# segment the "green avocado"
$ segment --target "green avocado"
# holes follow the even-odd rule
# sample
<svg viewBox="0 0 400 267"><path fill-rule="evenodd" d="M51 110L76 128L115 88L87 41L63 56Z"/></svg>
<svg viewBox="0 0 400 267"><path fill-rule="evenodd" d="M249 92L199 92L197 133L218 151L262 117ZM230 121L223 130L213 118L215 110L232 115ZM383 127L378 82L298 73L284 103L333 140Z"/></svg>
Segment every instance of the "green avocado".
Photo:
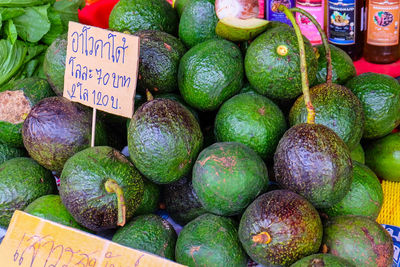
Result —
<svg viewBox="0 0 400 267"><path fill-rule="evenodd" d="M61 172L66 161L77 152L82 150L90 146L91 135L92 113L90 109L80 104L71 102L63 97L58 96L56 97L48 97L38 102L31 110L24 122L22 129L23 142L30 156L40 164L51 171ZM104 127L99 119L96 124L96 128L95 145L106 144L107 140Z"/></svg>
<svg viewBox="0 0 400 267"><path fill-rule="evenodd" d="M218 109L222 103L240 91L242 87L244 74L243 67L243 60L240 50L235 44L225 40L215 39L203 42L192 48L182 57L179 67L178 78L179 89L183 98L188 104L197 109L203 111L210 111Z"/></svg>
<svg viewBox="0 0 400 267"><path fill-rule="evenodd" d="M207 213L198 217L184 226L177 239L175 255L176 261L181 264L189 266L201 266L216 267L227 266L243 267L247 266L247 256L242 247L238 238L237 227L232 219Z"/></svg>
<svg viewBox="0 0 400 267"><path fill-rule="evenodd" d="M400 182L400 132L395 132L397 133L392 133L382 138L373 141L366 145L365 150L365 159L366 165L370 167L376 174L379 178L390 181Z"/></svg>
<svg viewBox="0 0 400 267"><path fill-rule="evenodd" d="M261 192L268 184L268 172L265 164L255 151L241 143L233 142L220 142L212 145L204 149L199 155L193 168L192 180L193 188L197 195L201 203L207 211L218 215L229 216L241 213Z"/></svg>
<svg viewBox="0 0 400 267"><path fill-rule="evenodd" d="M259 36L252 42L247 50L244 62L246 75L250 83L257 92L272 99L288 100L296 98L302 93L300 67L300 61L298 43L296 35L293 29L288 27L280 27L278 26L268 30ZM304 41L307 65L307 71L310 84L313 84L316 78L317 66L317 60L313 49L308 39L304 37Z"/></svg>
<svg viewBox="0 0 400 267"><path fill-rule="evenodd" d="M329 253L342 258L352 263L357 266L370 267L383 266L388 267L392 266L394 250L392 237L390 235L382 226L373 220L363 216L357 216L347 215L331 218L324 226L324 233L322 246Z"/></svg>
<svg viewBox="0 0 400 267"><path fill-rule="evenodd" d="M48 81L52 88L55 93L59 96L63 96L64 86L65 64L66 60L67 46L68 42L67 41L67 33L65 33L56 38L52 43L46 50L45 57L43 63L43 69Z"/></svg>
<svg viewBox="0 0 400 267"><path fill-rule="evenodd" d="M158 210L159 206L159 202L161 193L161 189L160 186L144 178L143 177L144 185L144 189L143 198L139 206L134 213L134 216L142 215L156 212Z"/></svg>
<svg viewBox="0 0 400 267"><path fill-rule="evenodd" d="M147 30L145 31L139 31L134 34L140 38L140 49L138 81L138 90L144 91L147 89L153 93L162 93L171 92L178 89L177 84L177 76L180 59L185 54L186 49L180 40L170 34L154 30Z"/></svg>
<svg viewBox="0 0 400 267"><path fill-rule="evenodd" d="M175 247L177 235L173 227L169 222L157 215L151 214L144 215L133 218L128 224L117 230L112 239L113 242L132 248L141 250L172 260L175 258Z"/></svg>
<svg viewBox="0 0 400 267"><path fill-rule="evenodd" d="M186 47L190 48L200 43L210 39L218 38L215 30L218 22L218 18L215 11L215 5L208 0L197 0L188 3L185 7L180 18L179 27L179 37L186 46Z"/></svg>
<svg viewBox="0 0 400 267"><path fill-rule="evenodd" d="M25 212L38 217L52 221L58 223L84 231L88 231L88 230L79 225L68 211L63 204L59 195L46 195L37 199L31 203L25 208Z"/></svg>
<svg viewBox="0 0 400 267"><path fill-rule="evenodd" d="M77 153L67 160L61 174L61 181L59 189L60 196L64 205L79 224L93 231L98 231L115 228L119 225L123 226L125 222L132 218L133 214L140 204L143 197L143 180L141 175L131 162L118 151L110 147L104 146L95 147L88 148ZM125 212L122 206L122 197L124 200Z"/></svg>
<svg viewBox="0 0 400 267"><path fill-rule="evenodd" d="M44 79L33 77L20 80L14 83L12 88L6 91L0 92L0 143L15 147L22 147L24 146L21 132L23 123L26 117L34 105L42 99L47 97L54 96L54 94L48 82Z"/></svg>
<svg viewBox="0 0 400 267"><path fill-rule="evenodd" d="M274 168L275 178L279 185L286 189L296 192L304 197L309 201L317 208L328 208L337 203L349 192L353 177L353 167L349 149L342 139L332 129L320 124L315 124L301 123L290 128L284 135L279 142L274 157Z"/></svg>
<svg viewBox="0 0 400 267"><path fill-rule="evenodd" d="M25 157L17 157L0 164L0 197L1 201L0 206L0 226L7 228L13 214L15 210L23 210L36 199L42 196L54 193L56 189L55 180L50 171L46 170L35 161L33 159Z"/></svg>
<svg viewBox="0 0 400 267"><path fill-rule="evenodd" d="M285 190L273 190L260 196L248 206L241 218L238 232L240 240L247 253L253 261L266 266L287 266L304 257L318 252L321 243L323 232L322 222L316 209L306 199L291 191Z"/></svg>
<svg viewBox="0 0 400 267"><path fill-rule="evenodd" d="M165 204L168 213L174 221L181 225L185 225L196 218L203 214L207 213L207 212L202 205L199 200L196 193L193 189L192 180L186 176L173 183L163 186L163 200Z"/></svg>
<svg viewBox="0 0 400 267"><path fill-rule="evenodd" d="M365 155L363 147L362 148L361 144L358 144L351 152L351 157L353 161L357 161L363 164L365 164Z"/></svg>
<svg viewBox="0 0 400 267"><path fill-rule="evenodd" d="M160 98L149 101L144 104L136 111L131 120L128 131L128 146L131 160L141 173L154 183L161 184L167 184L175 181L179 179L190 172L195 160L203 145L203 136L198 122L191 112L181 104L173 100Z"/></svg>
<svg viewBox="0 0 400 267"><path fill-rule="evenodd" d="M346 87L350 89L360 100L363 106L365 118L365 124L363 138L369 138L369 139L382 137L388 134L400 124L400 84L396 79L387 75L375 73L364 73L353 78L346 83Z"/></svg>
<svg viewBox="0 0 400 267"><path fill-rule="evenodd" d="M109 29L121 32L127 31L134 33L140 30L157 30L176 35L178 27L178 16L176 12L167 1L163 0L120 0L113 8L109 17Z"/></svg>
<svg viewBox="0 0 400 267"><path fill-rule="evenodd" d="M352 60L346 52L339 48L329 43L331 53L332 73L332 83L344 85L348 80L356 76L356 69ZM314 46L318 50L317 54L318 62L318 66L316 78L315 85L326 83L327 63L325 50L323 44Z"/></svg>
<svg viewBox="0 0 400 267"><path fill-rule="evenodd" d="M246 145L258 153L258 155L264 159L271 159L275 151L277 145L280 139L285 132L287 128L286 120L282 112L277 105L267 98L258 94L250 93L242 93L231 98L222 105L217 114L215 121L215 134L219 142L238 142Z"/></svg>
<svg viewBox="0 0 400 267"><path fill-rule="evenodd" d="M329 208L321 210L330 217L345 215L357 215L369 217L371 219L376 220L383 204L383 192L382 187L375 173L366 166L354 160L353 165L353 180L349 191L341 201Z"/></svg>
<svg viewBox="0 0 400 267"><path fill-rule="evenodd" d="M328 266L337 267L353 267L357 266L344 259L333 255L331 254L324 254L320 253L322 254L314 254L301 259L290 266L291 267L323 267L325 266L330 267Z"/></svg>
<svg viewBox="0 0 400 267"><path fill-rule="evenodd" d="M179 16L181 16L184 9L188 4L199 0L175 0L174 8L176 9ZM215 0L206 0L209 2L214 5L215 4Z"/></svg>
<svg viewBox="0 0 400 267"><path fill-rule="evenodd" d="M310 89L310 97L316 113L315 119L315 123L325 125L331 129L346 143L350 150L353 150L359 143L362 137L364 128L364 113L362 104L358 98L350 90L343 86L331 83L327 84L325 83L315 86ZM307 112L303 96L302 94L295 102L290 111L289 116L290 126L307 122Z"/></svg>
<svg viewBox="0 0 400 267"><path fill-rule="evenodd" d="M163 94L155 95L154 98L161 98L170 99L178 102L187 108L195 117L198 121L200 121L199 114L196 110L187 104L183 99L181 95L173 93L167 93Z"/></svg>
<svg viewBox="0 0 400 267"><path fill-rule="evenodd" d="M0 164L10 159L18 157L23 157L27 156L28 153L27 152L24 148L19 148L11 147L7 145L3 144L0 144Z"/></svg>

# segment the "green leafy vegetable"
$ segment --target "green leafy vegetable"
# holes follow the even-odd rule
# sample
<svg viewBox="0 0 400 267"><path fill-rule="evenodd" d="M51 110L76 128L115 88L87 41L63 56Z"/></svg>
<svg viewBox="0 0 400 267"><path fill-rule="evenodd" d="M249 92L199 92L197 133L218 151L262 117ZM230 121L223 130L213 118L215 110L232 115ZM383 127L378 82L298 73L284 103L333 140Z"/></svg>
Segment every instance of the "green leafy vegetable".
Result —
<svg viewBox="0 0 400 267"><path fill-rule="evenodd" d="M11 42L11 44L14 44L17 39L18 36L16 28L12 20L10 19L11 20L7 20L4 27L4 30L7 36L7 37Z"/></svg>
<svg viewBox="0 0 400 267"><path fill-rule="evenodd" d="M0 0L0 7L24 7L41 5L48 4L52 4L56 1L54 0Z"/></svg>
<svg viewBox="0 0 400 267"><path fill-rule="evenodd" d="M70 1L68 0L61 0L56 2L53 6L54 9L60 14L64 29L65 29L66 32L68 28L68 22L70 21L74 21L78 22L78 10L82 3L81 2L83 1L77 0Z"/></svg>
<svg viewBox="0 0 400 267"><path fill-rule="evenodd" d="M30 42L38 42L50 29L50 22L47 15L47 11L50 5L45 5L43 6L39 6L29 7L25 8L25 14L20 16L13 19L15 25L19 36L22 40Z"/></svg>
<svg viewBox="0 0 400 267"><path fill-rule="evenodd" d="M60 13L56 11L53 7L50 7L48 11L48 17L50 21L51 25L49 32L48 32L43 36L42 40L45 44L49 45L61 34L67 31L68 30L63 27L63 25Z"/></svg>
<svg viewBox="0 0 400 267"><path fill-rule="evenodd" d="M0 85L1 85L8 81L19 69L22 65L24 61L27 52L27 48L23 42L18 40L13 44L11 44L10 40L2 39L4 40L0 40Z"/></svg>
<svg viewBox="0 0 400 267"><path fill-rule="evenodd" d="M0 14L3 21L5 21L13 18L16 17L23 15L25 12L26 11L22 8L0 8Z"/></svg>

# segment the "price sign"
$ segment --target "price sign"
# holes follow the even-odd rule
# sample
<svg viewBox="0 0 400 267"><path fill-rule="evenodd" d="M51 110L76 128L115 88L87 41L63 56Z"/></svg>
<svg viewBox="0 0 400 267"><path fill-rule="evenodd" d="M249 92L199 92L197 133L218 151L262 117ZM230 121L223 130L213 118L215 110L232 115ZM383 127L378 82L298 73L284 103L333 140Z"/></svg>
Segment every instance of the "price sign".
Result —
<svg viewBox="0 0 400 267"><path fill-rule="evenodd" d="M69 22L64 88L63 96L71 101L78 102L87 106L121 116L131 118L134 110L134 98L137 80L139 59L139 49L140 45L138 37L132 35L114 32L74 22Z"/></svg>
<svg viewBox="0 0 400 267"><path fill-rule="evenodd" d="M33 216L20 211L16 211L13 216L6 235L0 246L0 251L1 267L70 267L74 266L85 267L149 267L153 266L176 267L184 266L179 264L157 256L152 254L128 248L84 232Z"/></svg>

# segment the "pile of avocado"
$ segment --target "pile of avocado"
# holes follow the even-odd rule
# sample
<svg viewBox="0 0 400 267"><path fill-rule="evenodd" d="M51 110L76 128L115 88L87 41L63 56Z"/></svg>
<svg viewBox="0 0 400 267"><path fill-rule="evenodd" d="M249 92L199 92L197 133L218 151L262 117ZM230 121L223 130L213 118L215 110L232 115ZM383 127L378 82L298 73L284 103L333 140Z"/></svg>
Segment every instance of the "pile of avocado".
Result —
<svg viewBox="0 0 400 267"><path fill-rule="evenodd" d="M44 61L44 69L47 79L29 78L10 85L0 92L0 226L7 229L14 210L20 210L80 230L95 234L112 229L114 242L151 253L188 266L246 266L250 260L268 266L391 266L394 252L392 237L376 221L384 200L379 178L399 182L400 133L392 133L400 123L400 84L393 78L382 74L368 73L356 76L354 64L346 53L332 45L315 47L304 37L304 55L299 52L299 40L295 29L279 23L269 23L264 32L245 42L233 42L222 38L214 32L218 19L214 0L176 0L173 7L164 0L120 0L111 12L109 23L111 30L126 32L140 37L140 62L134 115L130 120L98 111L95 146L90 148L91 110L81 104L73 103L62 97L67 35L60 35L48 49ZM310 86L309 93L315 112L315 124L310 120L303 93L307 91L302 74L307 74ZM332 73L326 69L330 51ZM52 173L60 177L60 186L56 186ZM171 222L177 223L184 228L178 233ZM165 210L171 218L160 217L160 210Z"/></svg>

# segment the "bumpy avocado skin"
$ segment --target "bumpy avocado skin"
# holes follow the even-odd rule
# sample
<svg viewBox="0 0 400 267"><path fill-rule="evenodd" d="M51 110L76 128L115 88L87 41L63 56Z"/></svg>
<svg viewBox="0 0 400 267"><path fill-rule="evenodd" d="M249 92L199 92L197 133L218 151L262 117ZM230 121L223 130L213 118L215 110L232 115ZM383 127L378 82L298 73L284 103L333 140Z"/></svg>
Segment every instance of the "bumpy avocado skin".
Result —
<svg viewBox="0 0 400 267"><path fill-rule="evenodd" d="M74 103L62 97L50 97L42 100L35 105L25 120L22 128L23 142L30 156L47 169L58 172L62 171L65 161L77 152L82 150L90 146L91 135L92 115L90 109L80 104ZM102 123L99 120L96 124L96 145L106 144L106 134Z"/></svg>
<svg viewBox="0 0 400 267"><path fill-rule="evenodd" d="M179 234L176 246L175 256L177 262L189 266L206 266L215 267L228 266L243 267L247 266L247 256L240 243L237 232L237 227L232 219L207 213L198 217L186 225Z"/></svg>
<svg viewBox="0 0 400 267"><path fill-rule="evenodd" d="M322 245L326 249L328 253L338 256L347 260L357 266L374 267L378 266L387 267L392 266L394 250L392 237L390 235L382 226L373 220L363 216L357 216L348 215L331 218L324 226L324 235Z"/></svg>
<svg viewBox="0 0 400 267"><path fill-rule="evenodd" d="M117 216L118 212L117 197L115 193L110 193L106 191L105 184L109 179L113 180L122 188L125 201L126 211L126 222L130 219L142 200L144 186L142 176L129 160L123 156L120 152L110 147L104 146L94 147L88 148L77 153L67 161L61 174L61 182L59 190L62 201L65 206L78 223L87 228L93 231L98 231L115 228L117 227Z"/></svg>
<svg viewBox="0 0 400 267"><path fill-rule="evenodd" d="M175 247L177 235L173 227L169 222L155 214L150 214L146 215L142 215L134 218L126 225L118 230L113 237L112 241L125 246L146 251L171 260L175 260Z"/></svg>
<svg viewBox="0 0 400 267"><path fill-rule="evenodd" d="M139 31L134 34L140 38L140 48L138 84L138 90L144 91L147 89L154 93L162 93L171 92L178 89L177 82L177 74L180 60L187 50L179 39L167 33L154 30L147 30L145 31Z"/></svg>
<svg viewBox="0 0 400 267"><path fill-rule="evenodd" d="M128 132L128 146L131 160L142 174L152 181L159 184L167 184L177 180L189 173L199 152L203 144L203 136L198 122L191 112L181 104L173 100L167 99L155 99L142 105L135 113L131 120Z"/></svg>
<svg viewBox="0 0 400 267"><path fill-rule="evenodd" d="M55 180L50 171L46 170L31 158L23 157L17 157L4 162L0 166L0 226L7 228L13 214L15 210L23 210L32 202L36 199L42 196L54 193L56 189Z"/></svg>
<svg viewBox="0 0 400 267"><path fill-rule="evenodd" d="M320 124L310 124L302 123L294 126L286 132L280 141L274 156L274 163L275 179L283 188L291 190L301 195L311 202L317 208L327 208L337 203L349 192L353 177L353 167L349 149L340 137L329 128Z"/></svg>
<svg viewBox="0 0 400 267"><path fill-rule="evenodd" d="M132 33L141 30L158 30L172 34L176 34L178 29L178 16L176 12L169 3L163 0L121 0L115 5L110 14L109 19L109 25L110 29L121 32L128 31Z"/></svg>
<svg viewBox="0 0 400 267"><path fill-rule="evenodd" d="M353 150L359 143L362 137L364 128L364 113L362 104L360 101L350 90L343 86L336 84L328 84L324 83L316 86L310 89L310 95L316 114L315 123L322 124L333 130L346 143L350 150ZM304 101L304 97L300 96L295 102L290 111L289 118L291 126L299 123L303 123L307 122L307 112Z"/></svg>
<svg viewBox="0 0 400 267"><path fill-rule="evenodd" d="M308 256L296 262L289 267L317 267L321 266L321 267L325 266L340 267L355 267L355 265L346 260L331 254L315 254Z"/></svg>
<svg viewBox="0 0 400 267"><path fill-rule="evenodd" d="M242 244L248 255L255 261L266 266L287 266L308 255L318 252L322 239L322 222L316 209L306 199L291 191L287 190L273 190L260 196L248 206L241 218L239 228L239 237ZM264 233L269 235L271 239L269 243L261 242L254 237Z"/></svg>
<svg viewBox="0 0 400 267"><path fill-rule="evenodd" d="M300 68L300 59L297 38L293 29L288 27L273 27L257 37L250 45L246 53L244 63L246 75L250 83L257 92L272 99L289 100L298 97L302 92ZM307 71L310 84L313 84L316 78L317 66L317 60L313 49L310 42L304 36L307 67ZM284 56L277 54L277 48L282 45L288 48L288 53Z"/></svg>

